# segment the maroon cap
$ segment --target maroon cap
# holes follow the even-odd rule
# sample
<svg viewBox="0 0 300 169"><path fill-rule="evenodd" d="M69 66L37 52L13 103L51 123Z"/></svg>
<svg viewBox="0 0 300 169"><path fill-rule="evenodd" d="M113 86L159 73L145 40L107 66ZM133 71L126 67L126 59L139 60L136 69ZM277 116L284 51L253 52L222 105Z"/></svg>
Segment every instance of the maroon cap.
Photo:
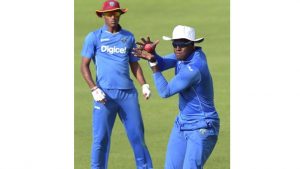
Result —
<svg viewBox="0 0 300 169"><path fill-rule="evenodd" d="M100 10L96 10L96 14L100 17L102 17L102 14L105 12L116 11L120 11L122 15L123 14L126 12L127 12L128 9L121 9L120 6L119 2L115 0L108 0L104 2L102 6L102 9Z"/></svg>

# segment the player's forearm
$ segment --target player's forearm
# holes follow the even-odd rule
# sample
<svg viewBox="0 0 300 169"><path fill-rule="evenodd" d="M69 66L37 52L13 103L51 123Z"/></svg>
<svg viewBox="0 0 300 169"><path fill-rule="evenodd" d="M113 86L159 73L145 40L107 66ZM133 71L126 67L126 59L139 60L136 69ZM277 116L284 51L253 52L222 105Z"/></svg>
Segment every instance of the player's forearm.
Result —
<svg viewBox="0 0 300 169"><path fill-rule="evenodd" d="M137 81L138 81L140 85L146 84L146 81L144 77L142 69L139 67L139 69L137 71L136 75Z"/></svg>
<svg viewBox="0 0 300 169"><path fill-rule="evenodd" d="M158 62L158 66L159 70L160 71L162 72L171 68L174 68L176 65L176 61L177 63L176 59L170 57L170 55L167 55L164 57L159 56L156 52L154 55L155 56L155 60Z"/></svg>
<svg viewBox="0 0 300 169"><path fill-rule="evenodd" d="M190 86L194 80L198 81L199 77L199 71L196 71L196 70L192 72L181 72L179 73L168 82L162 74L162 73L158 71L153 74L154 81L159 94L162 98L166 98L176 94L184 90Z"/></svg>
<svg viewBox="0 0 300 169"><path fill-rule="evenodd" d="M90 89L96 86L96 85L92 77L92 76L91 72L89 68L85 66L81 66L81 73L84 79L88 85Z"/></svg>
<svg viewBox="0 0 300 169"><path fill-rule="evenodd" d="M168 87L168 83L167 81L161 73L162 72L156 71L155 72L155 67L157 67L159 66L156 66L152 67L151 67L154 74L153 73L154 82L160 97L165 98L172 96L170 95L170 91Z"/></svg>
<svg viewBox="0 0 300 169"><path fill-rule="evenodd" d="M146 84L146 81L144 77L143 72L138 62L135 62L130 64L131 66L131 70L133 74L136 78L140 85Z"/></svg>

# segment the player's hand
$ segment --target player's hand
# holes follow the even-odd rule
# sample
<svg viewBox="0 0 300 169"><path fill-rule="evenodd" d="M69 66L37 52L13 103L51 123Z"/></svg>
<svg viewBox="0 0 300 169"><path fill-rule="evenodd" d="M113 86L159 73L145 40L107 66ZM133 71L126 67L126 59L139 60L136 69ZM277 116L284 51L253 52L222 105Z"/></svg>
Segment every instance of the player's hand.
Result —
<svg viewBox="0 0 300 169"><path fill-rule="evenodd" d="M154 42L151 41L149 36L147 36L146 40L145 38L141 38L141 42L136 42L137 45L139 45L139 49L140 48L147 51L148 52L152 54L156 53L155 52L155 49L157 45L159 42L159 40L157 40ZM148 44L149 44L146 49L145 46Z"/></svg>
<svg viewBox="0 0 300 169"><path fill-rule="evenodd" d="M143 59L147 60L148 61L153 60L151 59L155 59L155 56L150 53L147 52L142 49L138 48L133 48L133 50L132 54L137 57Z"/></svg>
<svg viewBox="0 0 300 169"><path fill-rule="evenodd" d="M144 97L146 100L150 98L151 94L150 88L149 84L143 84L142 86L142 90Z"/></svg>
<svg viewBox="0 0 300 169"><path fill-rule="evenodd" d="M105 97L105 93L100 89L98 87L93 90L92 91L92 95L95 101L100 102L104 104L105 104L106 100L107 101Z"/></svg>
<svg viewBox="0 0 300 169"><path fill-rule="evenodd" d="M147 41L145 38L141 38L141 42L139 42L135 43L139 45L139 47L135 48L133 48L133 52L132 52L134 56L150 61L151 60L155 60L155 55L154 57L155 49L156 46L159 42L159 40L157 40L153 43L150 39L151 38L147 37ZM149 49L145 50L145 46L149 44L151 49Z"/></svg>

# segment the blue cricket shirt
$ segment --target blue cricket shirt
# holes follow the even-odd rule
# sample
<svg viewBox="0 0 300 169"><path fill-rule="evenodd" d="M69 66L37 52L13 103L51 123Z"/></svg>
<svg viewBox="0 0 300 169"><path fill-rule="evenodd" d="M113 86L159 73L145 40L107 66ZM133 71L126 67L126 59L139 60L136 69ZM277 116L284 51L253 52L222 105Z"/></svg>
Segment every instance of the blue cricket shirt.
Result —
<svg viewBox="0 0 300 169"><path fill-rule="evenodd" d="M160 70L163 71L175 67L175 75L168 83L160 71L153 74L154 79L156 87L161 97L166 98L178 93L179 95L179 108L180 112L178 116L180 123L195 123L199 122L200 127L208 121L214 121L218 122L219 120L218 114L215 108L214 101L213 81L208 67L206 57L201 48L200 47L196 47L195 51L184 61L177 60L175 54L170 54L164 57L156 56Z"/></svg>
<svg viewBox="0 0 300 169"><path fill-rule="evenodd" d="M130 78L129 67L129 62L135 62L140 60L132 55L132 48L136 47L134 35L130 32L121 28L119 32L113 33L107 31L108 27L105 25L97 30L88 34L85 39L81 53L82 57L90 58L94 60L96 71L96 82L99 87L106 89L130 89L134 88L133 82Z"/></svg>

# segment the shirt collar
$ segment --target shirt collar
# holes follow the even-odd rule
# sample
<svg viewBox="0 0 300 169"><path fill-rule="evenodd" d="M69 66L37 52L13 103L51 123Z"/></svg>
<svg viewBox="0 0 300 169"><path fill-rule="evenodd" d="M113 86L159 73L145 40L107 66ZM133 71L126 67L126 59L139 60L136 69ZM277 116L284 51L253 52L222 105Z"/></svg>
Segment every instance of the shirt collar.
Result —
<svg viewBox="0 0 300 169"><path fill-rule="evenodd" d="M108 27L105 23L102 28L102 31L108 32L107 29L108 31ZM120 28L119 32L115 32L118 33L122 31L122 29L121 25L118 24L119 29Z"/></svg>

